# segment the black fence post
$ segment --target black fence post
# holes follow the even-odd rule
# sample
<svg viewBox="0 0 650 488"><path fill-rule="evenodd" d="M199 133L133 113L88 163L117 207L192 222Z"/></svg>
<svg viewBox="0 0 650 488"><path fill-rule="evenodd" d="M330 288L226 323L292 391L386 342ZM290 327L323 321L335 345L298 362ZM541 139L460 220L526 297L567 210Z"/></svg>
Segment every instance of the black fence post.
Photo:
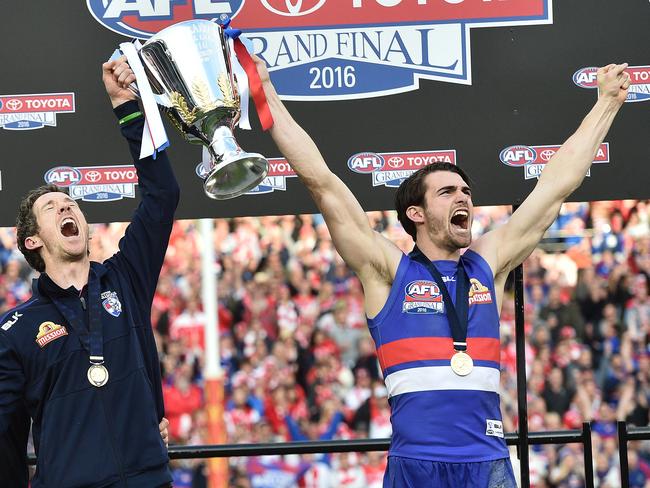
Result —
<svg viewBox="0 0 650 488"><path fill-rule="evenodd" d="M629 470L627 450L627 426L625 421L617 421L617 428L619 448L620 473L621 477L621 484L622 488L627 488L629 485Z"/></svg>
<svg viewBox="0 0 650 488"><path fill-rule="evenodd" d="M583 454L585 474L585 484L586 488L594 488L593 454L591 432L591 426L589 422L583 422Z"/></svg>
<svg viewBox="0 0 650 488"><path fill-rule="evenodd" d="M518 452L520 463L521 488L530 488L529 469L529 451L527 401L527 392L525 346L525 332L523 270L523 265L519 265L514 270L515 315L516 364L517 376L518 420ZM517 206L512 209L516 210Z"/></svg>

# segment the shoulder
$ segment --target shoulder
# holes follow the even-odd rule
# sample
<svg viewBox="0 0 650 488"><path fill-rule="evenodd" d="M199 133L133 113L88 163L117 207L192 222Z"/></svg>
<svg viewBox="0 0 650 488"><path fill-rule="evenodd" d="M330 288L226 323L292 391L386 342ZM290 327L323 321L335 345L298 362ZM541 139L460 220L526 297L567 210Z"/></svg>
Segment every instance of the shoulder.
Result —
<svg viewBox="0 0 650 488"><path fill-rule="evenodd" d="M13 328L21 321L21 319L27 315L32 315L37 307L35 305L39 303L39 297L33 297L25 302L5 312L0 318L0 330L6 332L10 331Z"/></svg>
<svg viewBox="0 0 650 488"><path fill-rule="evenodd" d="M482 235L472 243L468 250L479 256L487 265L495 277L503 271L499 267L499 248L502 244L503 235L502 228L500 227Z"/></svg>

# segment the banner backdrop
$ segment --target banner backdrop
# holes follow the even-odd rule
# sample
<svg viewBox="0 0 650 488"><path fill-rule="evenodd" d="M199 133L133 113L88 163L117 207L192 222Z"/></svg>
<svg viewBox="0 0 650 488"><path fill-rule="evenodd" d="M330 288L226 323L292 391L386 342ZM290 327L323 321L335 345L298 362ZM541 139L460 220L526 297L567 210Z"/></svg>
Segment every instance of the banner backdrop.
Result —
<svg viewBox="0 0 650 488"><path fill-rule="evenodd" d="M13 226L20 196L47 181L68 187L92 222L127 221L136 203L137 179L101 81L101 64L127 38L145 39L167 25L192 18L215 19L227 14L270 68L272 79L292 114L314 138L330 167L349 185L366 210L391 209L394 190L411 172L434 161L451 161L463 167L475 181L474 200L477 205L520 203L533 187L546 162L575 129L596 100L595 67L615 62L629 62L633 85L629 97L597 155L587 179L571 200L650 198L650 3L646 0L230 0L89 0L72 2L15 2L4 8L0 23L0 191L0 226ZM169 124L170 156L183 190L177 218L219 217L316 212L308 194L253 115L253 131L237 130L236 137L244 149L270 157L271 170L265 181L248 195L219 203L204 196L196 168L201 159L201 147L187 145Z"/></svg>

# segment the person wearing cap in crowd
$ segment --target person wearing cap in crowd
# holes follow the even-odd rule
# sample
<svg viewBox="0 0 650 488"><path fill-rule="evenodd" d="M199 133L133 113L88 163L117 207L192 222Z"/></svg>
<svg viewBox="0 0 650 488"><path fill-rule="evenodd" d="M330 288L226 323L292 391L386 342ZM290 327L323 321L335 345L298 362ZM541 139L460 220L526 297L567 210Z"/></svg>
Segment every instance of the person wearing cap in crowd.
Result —
<svg viewBox="0 0 650 488"><path fill-rule="evenodd" d="M563 201L581 185L597 151L626 98L630 82L626 64L606 66L598 70L599 98L580 126L547 164L536 186L508 222L472 241L471 229L473 213L472 192L467 175L454 164L436 163L417 171L400 185L395 198L399 221L416 242L415 250L408 255L372 228L362 207L344 183L329 169L311 138L291 117L273 87L264 60L255 59L274 121L270 136L310 192L325 221L339 255L358 276L363 286L368 324L376 346L391 404L393 432L384 486L487 487L515 487L515 480L503 434L499 401L499 316L507 275L529 255L557 216Z"/></svg>

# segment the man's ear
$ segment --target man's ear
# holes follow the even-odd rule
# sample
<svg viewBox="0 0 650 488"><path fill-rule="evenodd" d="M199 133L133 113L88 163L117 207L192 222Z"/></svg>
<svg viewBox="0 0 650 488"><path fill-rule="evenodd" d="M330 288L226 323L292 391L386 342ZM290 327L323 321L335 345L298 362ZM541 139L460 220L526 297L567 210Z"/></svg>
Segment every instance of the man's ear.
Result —
<svg viewBox="0 0 650 488"><path fill-rule="evenodd" d="M25 247L29 250L35 250L41 247L42 247L43 243L42 242L38 236L30 236L25 239Z"/></svg>
<svg viewBox="0 0 650 488"><path fill-rule="evenodd" d="M406 216L415 223L423 223L425 219L424 215L424 211L423 207L413 205L408 207L406 211Z"/></svg>

